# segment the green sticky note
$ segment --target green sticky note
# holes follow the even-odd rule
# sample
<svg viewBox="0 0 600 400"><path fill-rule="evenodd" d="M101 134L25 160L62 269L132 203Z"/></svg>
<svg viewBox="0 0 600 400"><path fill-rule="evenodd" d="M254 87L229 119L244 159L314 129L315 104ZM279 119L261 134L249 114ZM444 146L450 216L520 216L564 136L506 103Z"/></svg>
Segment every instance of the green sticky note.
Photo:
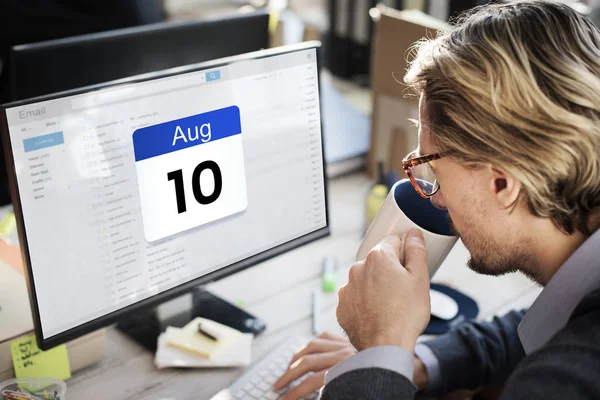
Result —
<svg viewBox="0 0 600 400"><path fill-rule="evenodd" d="M61 345L44 352L38 348L35 336L31 335L11 342L11 354L16 378L55 378L63 380L68 380L71 376L71 372L66 345Z"/></svg>

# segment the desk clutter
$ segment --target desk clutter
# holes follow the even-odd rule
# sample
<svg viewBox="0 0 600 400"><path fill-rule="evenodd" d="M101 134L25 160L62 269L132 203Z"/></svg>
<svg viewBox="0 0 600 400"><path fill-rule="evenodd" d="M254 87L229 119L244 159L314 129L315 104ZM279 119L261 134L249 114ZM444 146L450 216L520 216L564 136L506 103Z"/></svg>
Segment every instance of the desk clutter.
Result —
<svg viewBox="0 0 600 400"><path fill-rule="evenodd" d="M47 378L31 378L27 379L11 379L0 383L0 400L61 400L66 398L67 388L66 384L61 379Z"/></svg>
<svg viewBox="0 0 600 400"><path fill-rule="evenodd" d="M251 360L251 350L253 338L253 333L243 333L227 326L208 319L197 317L182 328L167 327L166 331L159 336L157 349L155 357L155 366L160 369L170 367L201 368L249 366Z"/></svg>

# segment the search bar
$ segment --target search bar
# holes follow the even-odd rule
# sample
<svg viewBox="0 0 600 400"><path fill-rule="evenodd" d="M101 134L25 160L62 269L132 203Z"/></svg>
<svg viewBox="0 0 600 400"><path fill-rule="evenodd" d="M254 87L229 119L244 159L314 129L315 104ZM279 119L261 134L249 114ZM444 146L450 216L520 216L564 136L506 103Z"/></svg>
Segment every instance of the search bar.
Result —
<svg viewBox="0 0 600 400"><path fill-rule="evenodd" d="M209 71L168 78L164 80L142 82L138 84L131 84L122 88L106 89L99 92L86 94L76 97L71 100L71 105L73 110L77 110L113 104L135 99L163 94L162 93L188 89L192 86L220 80L221 76L220 70Z"/></svg>

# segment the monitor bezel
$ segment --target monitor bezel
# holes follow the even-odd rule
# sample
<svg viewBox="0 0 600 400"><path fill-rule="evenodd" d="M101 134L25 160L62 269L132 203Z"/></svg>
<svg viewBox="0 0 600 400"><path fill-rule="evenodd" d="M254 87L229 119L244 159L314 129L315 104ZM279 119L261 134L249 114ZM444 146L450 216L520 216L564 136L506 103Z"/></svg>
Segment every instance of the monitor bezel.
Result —
<svg viewBox="0 0 600 400"><path fill-rule="evenodd" d="M74 47L79 48L87 44L96 45L111 40L129 40L134 37L140 35L152 40L151 36L166 32L172 32L180 30L201 29L207 29L217 26L222 23L252 23L261 19L267 19L263 21L268 25L269 13L263 10L256 10L246 13L209 17L198 20L183 20L165 21L142 25L121 28L107 31L88 33L74 36L16 45L11 48L8 56L7 71L10 80L8 90L9 101L16 102L18 88L17 83L21 76L17 66L24 60L48 51L60 50L66 47ZM265 32L264 44L268 46L268 28ZM148 73L165 71L157 70ZM91 87L90 84L84 87ZM211 62L215 60L207 60Z"/></svg>
<svg viewBox="0 0 600 400"><path fill-rule="evenodd" d="M16 217L19 237L35 332L38 345L42 350L46 350L86 334L113 324L130 313L147 311L167 301L190 292L195 287L219 280L326 236L330 235L330 224L328 200L328 183L325 161L321 103L322 97L320 73L317 79L319 92L321 139L325 204L325 226L309 233L207 274L179 285L160 293L104 315L62 332L46 338L43 337L32 267L14 161L6 111L10 108L76 95L95 92L95 91L200 71L206 69L225 66L240 61L266 58L311 49L316 49L317 70L321 71L322 56L321 43L317 41L311 41L298 44L279 47L244 54L136 76L86 87L9 103L0 106L0 135L4 143L4 153L7 166L11 196Z"/></svg>

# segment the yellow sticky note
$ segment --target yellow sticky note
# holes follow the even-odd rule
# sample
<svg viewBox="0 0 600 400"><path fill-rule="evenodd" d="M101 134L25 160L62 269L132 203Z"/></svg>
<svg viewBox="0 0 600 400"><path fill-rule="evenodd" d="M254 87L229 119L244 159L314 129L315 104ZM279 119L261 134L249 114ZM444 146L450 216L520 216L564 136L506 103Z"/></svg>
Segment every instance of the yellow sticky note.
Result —
<svg viewBox="0 0 600 400"><path fill-rule="evenodd" d="M10 212L2 217L0 220L0 236L2 236L6 238L10 237L14 231L16 227L16 218L14 213Z"/></svg>
<svg viewBox="0 0 600 400"><path fill-rule="evenodd" d="M71 378L71 372L66 345L59 346L47 351L43 351L38 348L35 336L31 335L11 342L11 351L15 376L18 378L55 378L65 380Z"/></svg>
<svg viewBox="0 0 600 400"><path fill-rule="evenodd" d="M204 358L213 359L218 353L227 348L233 343L236 343L243 335L241 332L217 322L199 317L197 317L182 328L168 339L168 345L193 353ZM218 332L219 336L219 340L215 341L208 338L198 332L198 324L208 327L212 332Z"/></svg>
<svg viewBox="0 0 600 400"><path fill-rule="evenodd" d="M270 35L274 35L275 32L279 21L279 13L274 11L270 13L269 17L268 30Z"/></svg>

